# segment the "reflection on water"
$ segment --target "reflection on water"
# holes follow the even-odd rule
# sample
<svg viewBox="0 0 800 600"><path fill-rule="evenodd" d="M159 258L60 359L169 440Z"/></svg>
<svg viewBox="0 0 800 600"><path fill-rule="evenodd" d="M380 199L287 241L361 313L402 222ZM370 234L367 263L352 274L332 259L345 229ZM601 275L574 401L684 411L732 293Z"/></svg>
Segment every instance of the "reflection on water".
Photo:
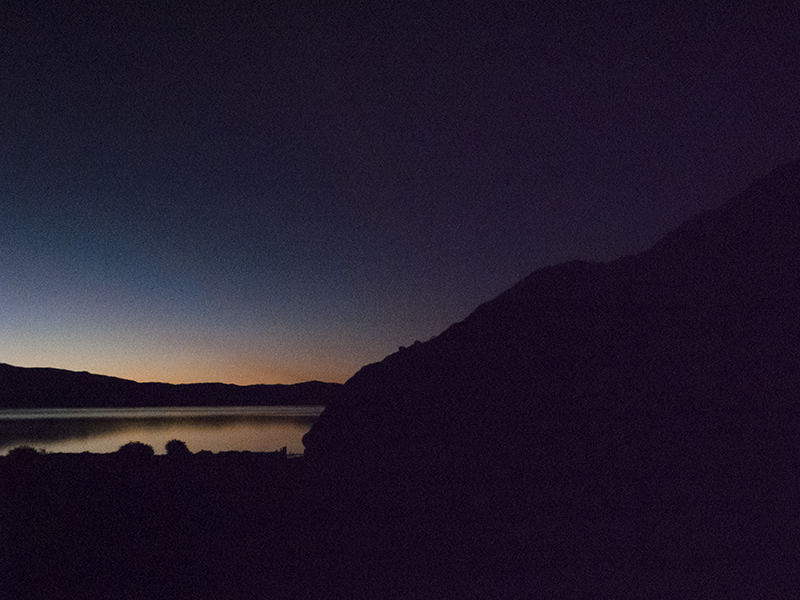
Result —
<svg viewBox="0 0 800 600"><path fill-rule="evenodd" d="M78 409L0 410L0 455L15 447L25 445L52 452L83 452L108 453L131 441L139 441L152 446L156 453L163 454L166 442L172 439L179 439L185 442L190 451L274 451L286 446L289 453L303 453L302 438L325 407L293 406L273 407L211 407L120 409Z"/></svg>

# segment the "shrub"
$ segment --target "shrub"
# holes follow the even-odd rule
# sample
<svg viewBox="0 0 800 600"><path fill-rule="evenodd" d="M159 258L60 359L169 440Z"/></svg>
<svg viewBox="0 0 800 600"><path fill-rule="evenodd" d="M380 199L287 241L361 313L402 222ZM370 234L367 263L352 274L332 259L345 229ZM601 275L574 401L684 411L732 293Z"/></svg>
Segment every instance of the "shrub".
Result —
<svg viewBox="0 0 800 600"><path fill-rule="evenodd" d="M167 455L171 457L183 457L188 456L192 454L189 450L185 442L177 439L173 439L166 443L165 447Z"/></svg>
<svg viewBox="0 0 800 600"><path fill-rule="evenodd" d="M24 445L13 448L8 451L8 456L17 459L29 459L46 453L44 450L38 450L30 446Z"/></svg>
<svg viewBox="0 0 800 600"><path fill-rule="evenodd" d="M154 456L154 451L151 446L137 441L132 441L122 446L117 450L116 454L121 457L135 460L144 459L148 459Z"/></svg>

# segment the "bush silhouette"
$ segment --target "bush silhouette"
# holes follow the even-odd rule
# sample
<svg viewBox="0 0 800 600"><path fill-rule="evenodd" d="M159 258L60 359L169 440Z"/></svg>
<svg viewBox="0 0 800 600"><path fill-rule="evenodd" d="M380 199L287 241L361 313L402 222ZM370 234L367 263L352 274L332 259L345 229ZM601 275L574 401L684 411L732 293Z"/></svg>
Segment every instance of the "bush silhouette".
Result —
<svg viewBox="0 0 800 600"><path fill-rule="evenodd" d="M192 454L189 450L185 442L177 439L172 439L165 445L166 452L168 456L177 458L189 456Z"/></svg>
<svg viewBox="0 0 800 600"><path fill-rule="evenodd" d="M122 458L134 460L147 459L154 457L154 451L151 446L137 441L134 442L130 442L122 446L117 450L116 454Z"/></svg>
<svg viewBox="0 0 800 600"><path fill-rule="evenodd" d="M13 448L8 451L8 456L17 459L23 459L25 460L37 457L45 453L43 450L38 450L30 446L24 445Z"/></svg>

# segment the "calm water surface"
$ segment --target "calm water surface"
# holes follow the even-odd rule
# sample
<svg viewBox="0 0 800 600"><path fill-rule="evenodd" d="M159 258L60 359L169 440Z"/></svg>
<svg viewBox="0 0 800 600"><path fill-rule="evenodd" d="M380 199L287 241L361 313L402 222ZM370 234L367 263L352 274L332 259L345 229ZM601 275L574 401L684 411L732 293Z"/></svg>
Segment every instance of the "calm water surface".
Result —
<svg viewBox="0 0 800 600"><path fill-rule="evenodd" d="M322 411L323 406L279 406L275 407L217 407L106 409L0 409L0 456L15 447L25 445L52 452L88 452L102 453L113 452L130 441L138 441L152 446L156 454L164 454L166 442L172 439L184 440L191 452L206 450L213 452L230 451L274 451L286 446L288 453L303 453L302 438Z"/></svg>

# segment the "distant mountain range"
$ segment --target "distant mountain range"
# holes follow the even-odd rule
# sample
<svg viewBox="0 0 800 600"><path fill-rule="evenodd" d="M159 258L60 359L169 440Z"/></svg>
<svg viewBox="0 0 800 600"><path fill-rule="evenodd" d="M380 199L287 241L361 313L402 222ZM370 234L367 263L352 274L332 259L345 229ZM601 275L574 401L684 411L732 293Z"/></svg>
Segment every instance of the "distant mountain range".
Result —
<svg viewBox="0 0 800 600"><path fill-rule="evenodd" d="M292 405L323 406L331 402L341 389L341 384L314 381L290 385L256 385L244 386L216 383L183 384L145 383L94 374L49 368L23 368L0 363L0 408L72 408L228 406L269 406Z"/></svg>
<svg viewBox="0 0 800 600"><path fill-rule="evenodd" d="M493 597L721 597L758 597L765 589L777 593L800 589L800 528L797 517L800 464L800 161L777 169L722 206L690 220L645 252L603 264L577 261L538 270L433 339L404 349L358 371L304 437L307 457L318 464L320 477L384 477L401 514L416 514L415 543L432 557L452 557L435 580L484 580ZM409 553L408 564L421 564Z"/></svg>

